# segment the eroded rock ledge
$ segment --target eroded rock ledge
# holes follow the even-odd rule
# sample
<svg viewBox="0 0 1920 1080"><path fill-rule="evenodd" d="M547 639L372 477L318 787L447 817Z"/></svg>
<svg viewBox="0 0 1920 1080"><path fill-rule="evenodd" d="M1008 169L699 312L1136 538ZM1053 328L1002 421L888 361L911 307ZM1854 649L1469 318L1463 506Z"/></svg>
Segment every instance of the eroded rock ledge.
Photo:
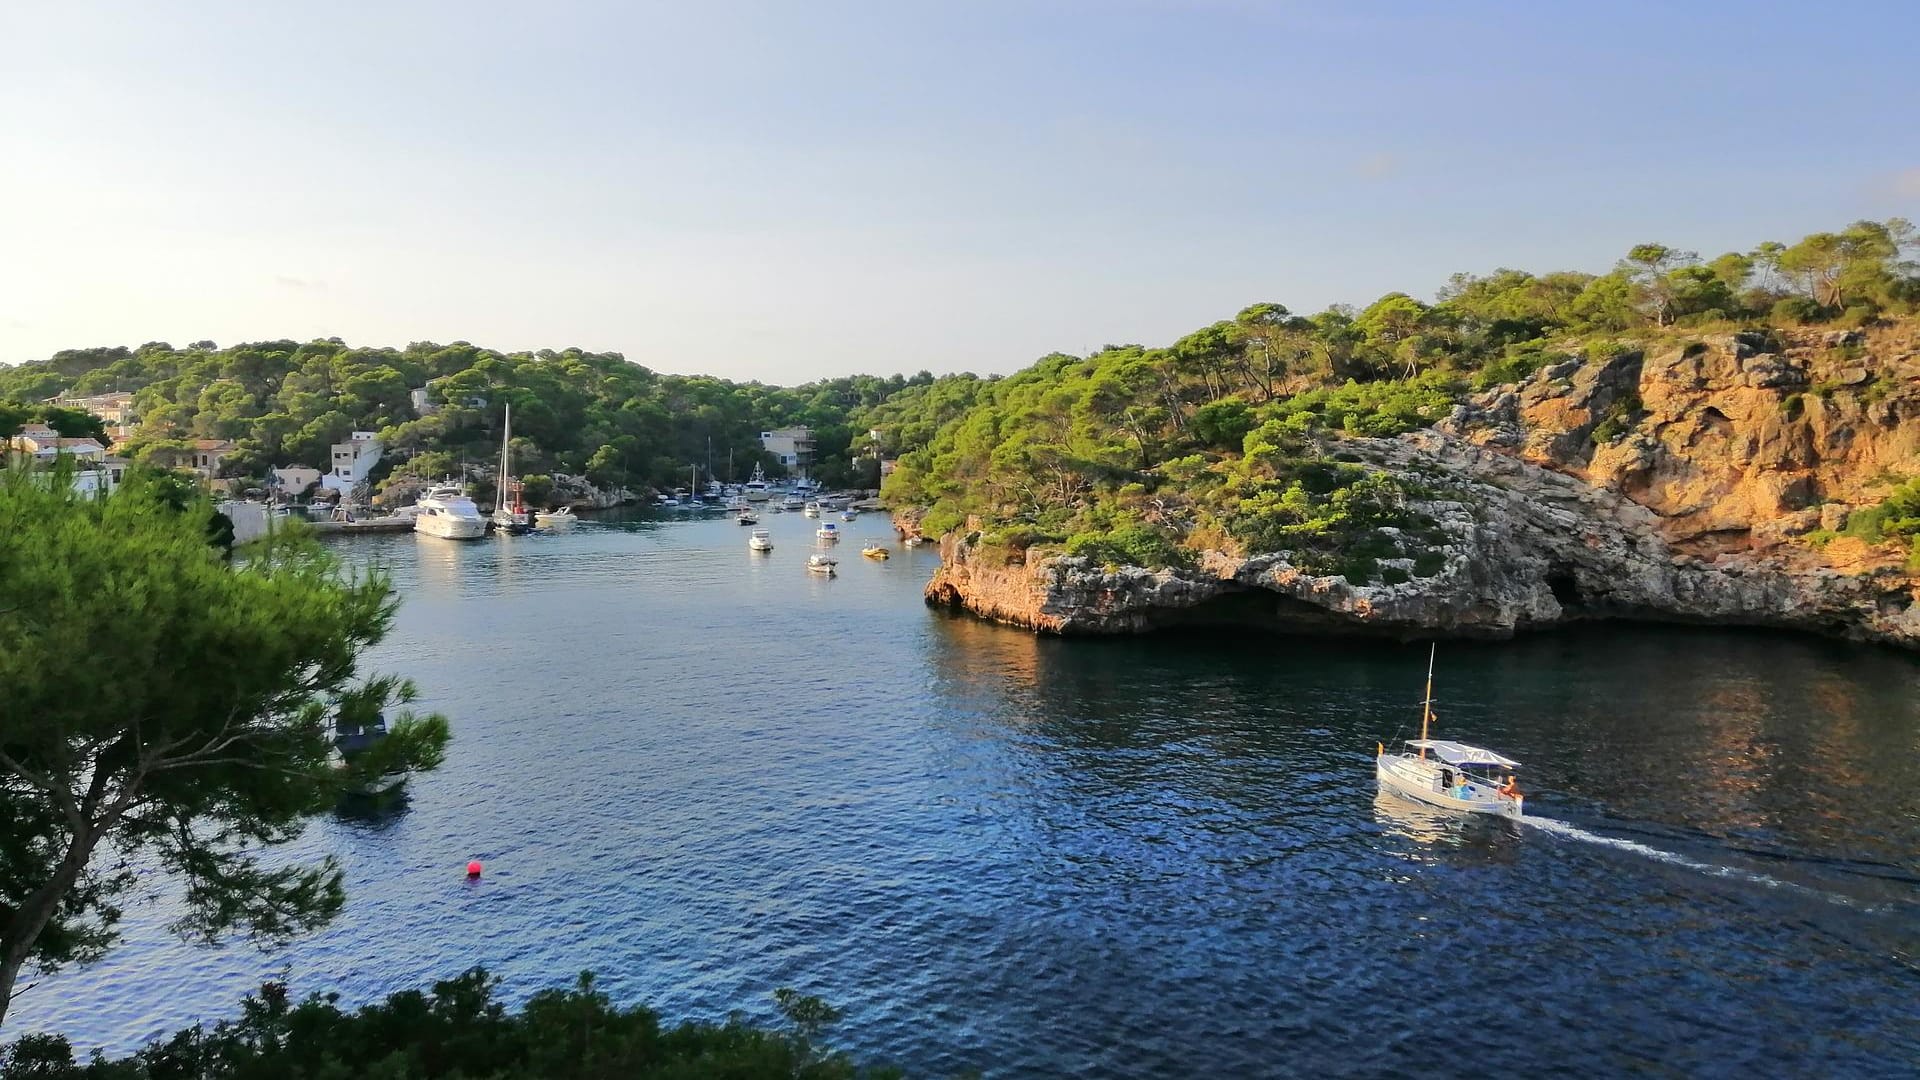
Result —
<svg viewBox="0 0 1920 1080"><path fill-rule="evenodd" d="M1497 638L1580 619L1613 618L1791 628L1920 648L1915 578L1897 561L1845 549L1820 552L1791 538L1844 517L1847 500L1870 501L1869 473L1915 472L1920 426L1919 370L1910 351L1887 358L1865 381L1852 369L1825 381L1842 389L1877 380L1882 388L1867 402L1843 391L1789 406L1782 399L1822 379L1817 360L1733 337L1647 359L1631 354L1604 363L1549 370L1464 405L1442 427L1389 440L1348 440L1341 445L1377 466L1416 476L1436 494L1418 506L1445 532L1442 567L1431 576L1367 585L1305 573L1274 554L1242 559L1211 552L1191 571L1104 567L1056 554L1024 559L950 535L942 543L942 567L925 590L928 601L1041 632L1107 635L1206 624L1415 637L1439 635ZM1619 418L1623 433L1596 445L1591 432L1608 416Z"/></svg>

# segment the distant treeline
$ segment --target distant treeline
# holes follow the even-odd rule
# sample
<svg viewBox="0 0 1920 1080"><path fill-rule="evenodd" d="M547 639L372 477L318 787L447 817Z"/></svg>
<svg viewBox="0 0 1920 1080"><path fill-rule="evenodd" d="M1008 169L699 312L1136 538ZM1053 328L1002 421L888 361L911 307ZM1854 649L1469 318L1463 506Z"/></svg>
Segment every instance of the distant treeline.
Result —
<svg viewBox="0 0 1920 1080"><path fill-rule="evenodd" d="M357 347L331 339L310 342L265 341L220 348L206 340L178 348L167 343L61 351L46 361L0 369L0 403L12 398L9 417L40 416L45 398L131 391L141 424L117 451L137 458L195 439L226 439L238 445L224 469L231 476L261 476L270 466L296 464L328 469L329 447L359 429L379 432L389 453L385 469L430 478L459 472L462 461L487 462L497 453L505 407L511 402L517 464L525 473L567 471L607 484L685 485L696 463L703 478L744 479L757 463L772 477L785 470L761 449L760 432L793 424L814 428L820 456L815 471L829 483L874 482L874 466L849 451L865 434L849 420L909 387L931 384L933 375L851 376L786 388L707 377L659 374L614 354L577 350L504 353L464 343L413 343L402 349ZM417 416L410 391L426 387L433 414ZM71 417L59 430L86 425Z"/></svg>

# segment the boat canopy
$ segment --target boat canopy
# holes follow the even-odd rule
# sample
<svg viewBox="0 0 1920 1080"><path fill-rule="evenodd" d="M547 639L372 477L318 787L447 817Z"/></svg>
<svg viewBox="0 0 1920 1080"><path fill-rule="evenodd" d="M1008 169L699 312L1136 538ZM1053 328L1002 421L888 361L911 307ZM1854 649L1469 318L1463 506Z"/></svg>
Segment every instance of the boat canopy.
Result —
<svg viewBox="0 0 1920 1080"><path fill-rule="evenodd" d="M1450 740L1418 739L1408 741L1406 745L1414 748L1431 750L1442 762L1459 767L1486 766L1506 768L1520 768L1520 763L1496 752Z"/></svg>

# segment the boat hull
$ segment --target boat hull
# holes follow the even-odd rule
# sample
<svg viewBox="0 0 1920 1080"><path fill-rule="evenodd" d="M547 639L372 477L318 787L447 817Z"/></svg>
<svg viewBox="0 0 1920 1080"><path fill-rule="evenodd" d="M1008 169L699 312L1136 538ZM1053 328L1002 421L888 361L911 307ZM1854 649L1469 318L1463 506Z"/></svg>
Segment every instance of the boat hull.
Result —
<svg viewBox="0 0 1920 1080"><path fill-rule="evenodd" d="M1401 796L1450 812L1485 815L1517 819L1523 815L1523 797L1500 795L1496 788L1478 781L1469 780L1462 795L1459 788L1444 788L1442 779L1443 765L1434 759L1422 759L1406 753L1376 757L1376 777L1381 787Z"/></svg>
<svg viewBox="0 0 1920 1080"><path fill-rule="evenodd" d="M484 538L487 530L487 521L482 518L468 518L443 515L421 515L414 520L414 529L417 533L448 539L462 540Z"/></svg>

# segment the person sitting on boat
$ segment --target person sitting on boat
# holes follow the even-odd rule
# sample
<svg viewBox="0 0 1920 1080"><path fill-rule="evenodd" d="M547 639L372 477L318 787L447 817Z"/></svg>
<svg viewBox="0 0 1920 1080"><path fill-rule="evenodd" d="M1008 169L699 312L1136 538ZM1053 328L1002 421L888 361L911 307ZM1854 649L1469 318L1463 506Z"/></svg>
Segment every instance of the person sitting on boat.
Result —
<svg viewBox="0 0 1920 1080"><path fill-rule="evenodd" d="M1498 794L1511 798L1520 798L1521 792L1517 785L1517 777L1510 773L1505 776L1504 782L1498 790Z"/></svg>

